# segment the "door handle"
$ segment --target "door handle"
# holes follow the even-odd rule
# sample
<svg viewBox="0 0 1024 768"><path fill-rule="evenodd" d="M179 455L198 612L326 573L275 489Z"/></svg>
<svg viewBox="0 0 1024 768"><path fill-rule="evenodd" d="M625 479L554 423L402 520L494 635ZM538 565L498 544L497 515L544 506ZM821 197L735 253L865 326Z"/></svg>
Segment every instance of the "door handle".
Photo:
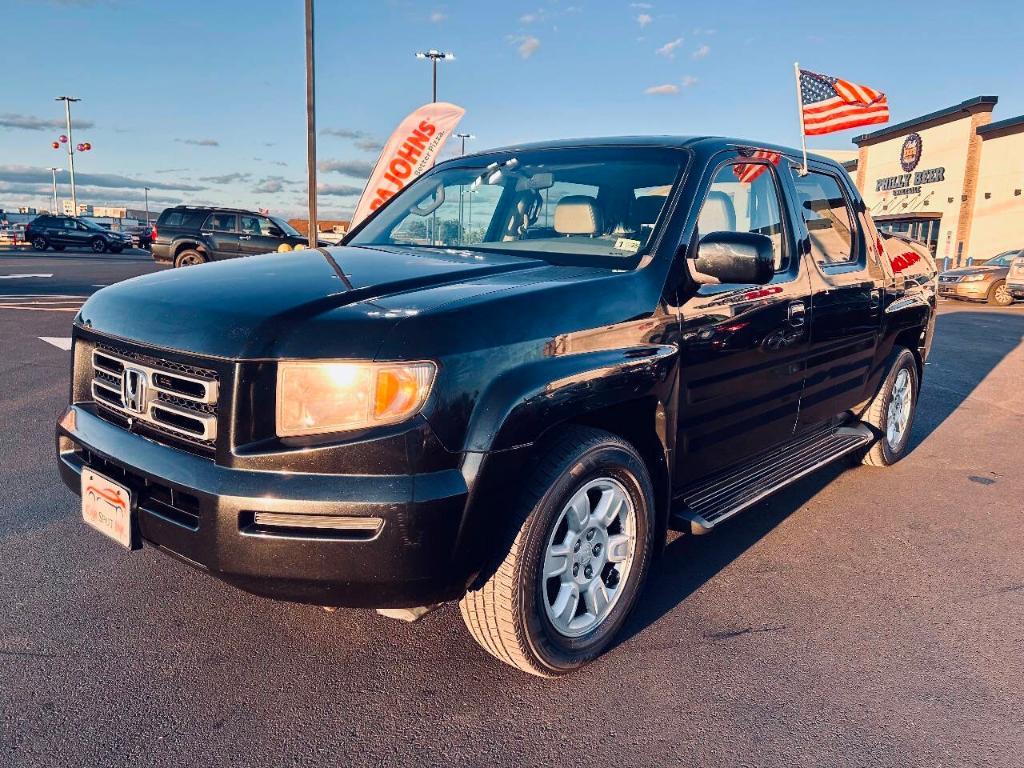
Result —
<svg viewBox="0 0 1024 768"><path fill-rule="evenodd" d="M251 239L251 235L240 235L238 240L249 240Z"/></svg>
<svg viewBox="0 0 1024 768"><path fill-rule="evenodd" d="M793 301L788 306L788 318L790 325L797 327L804 326L806 319L806 307L803 301Z"/></svg>

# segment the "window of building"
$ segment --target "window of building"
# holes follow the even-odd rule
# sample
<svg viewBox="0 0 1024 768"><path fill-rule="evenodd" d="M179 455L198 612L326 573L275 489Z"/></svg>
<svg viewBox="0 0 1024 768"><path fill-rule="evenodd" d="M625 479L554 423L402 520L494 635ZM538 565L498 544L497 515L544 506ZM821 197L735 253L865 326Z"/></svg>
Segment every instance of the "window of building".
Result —
<svg viewBox="0 0 1024 768"><path fill-rule="evenodd" d="M806 175L793 177L810 240L812 256L817 263L825 265L847 264L855 260L852 215L845 196L836 178L826 174L811 172Z"/></svg>

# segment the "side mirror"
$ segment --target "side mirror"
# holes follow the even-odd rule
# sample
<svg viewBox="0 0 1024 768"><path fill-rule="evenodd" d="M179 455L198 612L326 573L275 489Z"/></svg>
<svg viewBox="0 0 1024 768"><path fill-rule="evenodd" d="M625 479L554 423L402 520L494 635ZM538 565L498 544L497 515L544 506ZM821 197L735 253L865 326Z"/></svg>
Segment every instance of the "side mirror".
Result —
<svg viewBox="0 0 1024 768"><path fill-rule="evenodd" d="M774 274L774 257L772 240L766 236L755 233L720 231L707 234L699 241L696 257L690 266L695 280L702 283L746 284L765 284L771 281Z"/></svg>
<svg viewBox="0 0 1024 768"><path fill-rule="evenodd" d="M269 229L270 236L277 237L284 237L284 232L280 228L271 226Z"/></svg>

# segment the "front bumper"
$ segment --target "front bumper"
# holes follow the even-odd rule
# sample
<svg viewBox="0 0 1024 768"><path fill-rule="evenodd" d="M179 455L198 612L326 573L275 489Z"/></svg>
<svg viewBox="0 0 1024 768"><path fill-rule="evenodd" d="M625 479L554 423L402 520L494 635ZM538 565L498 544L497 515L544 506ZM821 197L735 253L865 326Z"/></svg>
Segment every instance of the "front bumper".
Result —
<svg viewBox="0 0 1024 768"><path fill-rule="evenodd" d="M60 474L67 487L79 494L81 469L86 466L130 488L135 498L135 513L141 539L241 589L268 597L321 605L374 608L419 606L459 598L473 574L463 568L454 554L469 492L462 474L457 468L406 476L329 475L228 468L202 457L148 440L99 418L86 406L72 406L56 429ZM381 519L380 529L302 529L259 526L256 512Z"/></svg>
<svg viewBox="0 0 1024 768"><path fill-rule="evenodd" d="M992 282L987 280L950 283L938 282L938 293L940 297L972 301L986 301Z"/></svg>

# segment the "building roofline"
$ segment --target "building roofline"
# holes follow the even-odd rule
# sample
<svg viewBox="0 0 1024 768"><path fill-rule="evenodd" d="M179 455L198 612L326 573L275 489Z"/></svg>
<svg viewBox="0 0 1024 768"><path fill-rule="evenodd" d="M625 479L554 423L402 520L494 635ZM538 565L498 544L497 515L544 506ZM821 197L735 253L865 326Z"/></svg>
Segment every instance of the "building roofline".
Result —
<svg viewBox="0 0 1024 768"><path fill-rule="evenodd" d="M1006 135L1014 132L1024 131L1024 115L1014 117L980 126L976 130L977 134L985 138L995 138L995 135L990 136L990 134Z"/></svg>
<svg viewBox="0 0 1024 768"><path fill-rule="evenodd" d="M897 124L869 133L854 137L852 141L859 146L870 145L890 137L930 123L939 123L958 118L961 113L969 114L979 111L992 111L999 98L995 96L978 96L952 106Z"/></svg>

